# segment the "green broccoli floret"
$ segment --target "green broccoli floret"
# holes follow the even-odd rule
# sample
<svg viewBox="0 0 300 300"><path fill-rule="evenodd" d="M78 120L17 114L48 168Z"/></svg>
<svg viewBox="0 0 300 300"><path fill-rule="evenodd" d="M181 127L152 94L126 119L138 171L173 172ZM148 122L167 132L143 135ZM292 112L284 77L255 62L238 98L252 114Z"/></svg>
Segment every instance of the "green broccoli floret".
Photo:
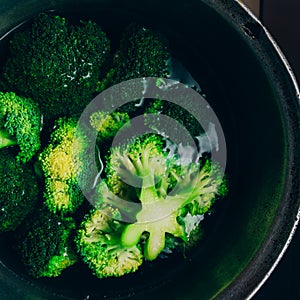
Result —
<svg viewBox="0 0 300 300"><path fill-rule="evenodd" d="M171 56L167 40L160 34L152 30L137 24L131 24L126 29L121 40L120 47L114 58L114 63L116 66L116 80L119 82L130 79L145 77L167 77L169 73L168 61Z"/></svg>
<svg viewBox="0 0 300 300"><path fill-rule="evenodd" d="M114 137L117 133L123 126L129 122L129 116L127 113L119 112L114 112L110 113L103 111L97 111L99 112L94 112L90 117L90 123L93 129L94 128L98 133L98 140L100 141L104 139L108 139Z"/></svg>
<svg viewBox="0 0 300 300"><path fill-rule="evenodd" d="M23 98L16 95L15 93L11 92L4 93L0 92L0 148L16 145L18 145L20 150L17 156L17 160L23 162L29 161L37 152L40 148L41 115L37 106L30 98Z"/></svg>
<svg viewBox="0 0 300 300"><path fill-rule="evenodd" d="M115 136L121 133L124 133L124 130L128 130L130 127L130 118L128 114L124 112L114 111L110 113L104 110L100 110L95 112L91 114L89 120L89 124L93 130L97 131L97 135L96 146L98 156L97 161L101 170L102 161L106 153L110 151L111 144L115 141Z"/></svg>
<svg viewBox="0 0 300 300"><path fill-rule="evenodd" d="M63 270L72 265L77 261L77 258L74 241L73 243L74 235L75 223L72 218L67 218L63 219L45 209L40 209L27 219L24 225L16 235L17 248L21 256L21 259L26 269L30 275L36 278L45 277L56 277L60 275Z"/></svg>
<svg viewBox="0 0 300 300"><path fill-rule="evenodd" d="M182 104L185 108L182 107L173 102L157 99L152 101L148 101L148 105L145 110L145 124L154 130L158 132L164 132L168 134L171 132L176 132L177 134L176 138L184 145L189 144L190 139L188 138L198 136L204 132L204 131L200 123L186 108L189 108L190 111L195 112L195 105L187 100ZM179 127L183 128L187 131L182 131Z"/></svg>
<svg viewBox="0 0 300 300"><path fill-rule="evenodd" d="M93 99L98 80L104 73L103 69L109 54L110 48L110 42L105 34L97 24L91 21L83 22L75 26L69 24L65 18L48 14L42 14L34 20L31 26L26 30L15 34L11 40L10 45L10 57L5 65L4 76L10 88L17 91L22 95L33 98L39 105L41 110L44 115L46 120L53 119L63 116L70 116L74 114L80 114L89 102Z"/></svg>
<svg viewBox="0 0 300 300"><path fill-rule="evenodd" d="M160 34L151 29L149 29L137 24L130 24L125 30L121 39L120 45L114 56L112 67L106 75L103 80L99 81L97 91L100 92L109 87L127 80L146 77L168 77L170 71L168 62L171 57L171 52L167 40ZM141 100L136 100L125 105L122 109L122 111L131 112L137 111L141 105L139 105Z"/></svg>
<svg viewBox="0 0 300 300"><path fill-rule="evenodd" d="M87 141L84 136L79 133L76 120L72 118L61 118L56 121L49 145L45 148L38 158L45 177L45 191L44 195L46 204L51 212L60 212L64 214L68 213L72 213L82 204L84 197L79 186L78 182L80 175L81 177L88 172L88 168L85 162L84 151L88 148Z"/></svg>
<svg viewBox="0 0 300 300"><path fill-rule="evenodd" d="M39 199L39 193L37 180L34 174L33 167L29 164L23 164L16 160L15 153L11 153L11 149L0 149L0 232L14 230L18 227L25 218L29 212L33 210Z"/></svg>
<svg viewBox="0 0 300 300"><path fill-rule="evenodd" d="M144 258L138 245L134 245L130 247L125 247L121 245L120 237L124 226L118 220L115 220L120 218L118 210L108 207L101 209L94 209L85 219L82 223L76 239L76 243L83 260L93 271L94 275L100 278L113 276L118 277L131 272L135 272L142 263Z"/></svg>
<svg viewBox="0 0 300 300"><path fill-rule="evenodd" d="M137 245L145 232L148 232L148 238L145 243L144 254L145 258L149 260L154 260L163 250L165 246L165 238L166 234L170 234L187 242L188 236L185 228L185 224L179 221L182 211L189 205L198 209L197 213L202 214L208 211L220 191L219 187L222 185L222 173L208 161L202 165L198 162L192 162L186 165L181 162L179 154L172 154L166 150L164 142L165 138L155 134L150 134L137 138L130 143L119 147L113 148L108 163L108 174L118 174L119 180L136 188L136 195L141 204L141 209L136 215L136 222L125 227L121 238L123 246L130 247Z"/></svg>

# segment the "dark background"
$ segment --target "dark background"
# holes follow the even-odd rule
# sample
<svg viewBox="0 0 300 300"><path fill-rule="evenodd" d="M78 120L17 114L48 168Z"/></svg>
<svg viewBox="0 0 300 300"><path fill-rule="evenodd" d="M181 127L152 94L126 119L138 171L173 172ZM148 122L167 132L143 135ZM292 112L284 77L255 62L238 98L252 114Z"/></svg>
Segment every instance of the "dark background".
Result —
<svg viewBox="0 0 300 300"><path fill-rule="evenodd" d="M300 81L300 0L262 0L260 14L263 23L271 33L284 53L292 67L299 83ZM300 299L300 229L299 227L290 246L279 264L270 277L253 299L256 300L275 300L279 299L281 300Z"/></svg>

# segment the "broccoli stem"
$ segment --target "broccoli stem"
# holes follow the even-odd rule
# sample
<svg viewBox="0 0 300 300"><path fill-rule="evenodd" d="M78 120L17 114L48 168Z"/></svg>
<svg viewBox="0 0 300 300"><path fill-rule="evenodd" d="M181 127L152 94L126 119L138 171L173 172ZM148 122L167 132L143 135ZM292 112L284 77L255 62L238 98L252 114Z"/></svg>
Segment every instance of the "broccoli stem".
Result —
<svg viewBox="0 0 300 300"><path fill-rule="evenodd" d="M142 223L146 222L150 222L164 218L169 215L176 211L191 201L191 198L186 196L186 194L182 195L167 196L164 200L158 194L158 190L155 185L154 175L148 175L143 178L142 182L142 186L139 198L142 204L143 209L137 214L137 221Z"/></svg>
<svg viewBox="0 0 300 300"><path fill-rule="evenodd" d="M142 185L140 197L141 202L143 205L156 202L160 200L160 198L158 195L158 191L156 187L155 181L155 177L154 173L151 172L151 166L149 166L149 151L144 151L141 156L141 159L133 162L136 168L142 176Z"/></svg>
<svg viewBox="0 0 300 300"><path fill-rule="evenodd" d="M159 199L152 201L148 201L147 203L143 202L142 201L143 208L137 215L137 221L140 222L151 222L162 219L177 211L188 203L189 203L191 199L179 196L167 196L166 199Z"/></svg>
<svg viewBox="0 0 300 300"><path fill-rule="evenodd" d="M190 179L187 183L177 189L174 194L167 195L164 198L160 197L156 194L156 198L154 195L154 191L157 192L155 188L156 187L152 187L154 190L151 195L149 190L144 197L140 197L142 204L143 208L137 215L137 222L146 222L158 220L162 219L179 210L201 195L216 194L218 186L219 185L213 184L213 175L207 176L207 170L203 169L195 176L189 177Z"/></svg>
<svg viewBox="0 0 300 300"><path fill-rule="evenodd" d="M17 141L4 129L0 129L0 149L3 149L1 148L12 146L17 144Z"/></svg>
<svg viewBox="0 0 300 300"><path fill-rule="evenodd" d="M157 202L159 199L155 186L152 186L146 185L146 187L142 187L140 195L140 200L143 205L152 204L150 203ZM144 184L143 182L143 186L145 186Z"/></svg>
<svg viewBox="0 0 300 300"><path fill-rule="evenodd" d="M155 220L151 222L139 222L132 224L128 225L124 230L121 237L122 245L127 247L131 247L137 244L142 236L143 232L149 232L149 237L145 245L145 258L150 261L156 259L157 257L165 247L165 234L169 233L177 237L184 238L184 230L182 226L177 222L177 214L176 212L163 217L165 218Z"/></svg>

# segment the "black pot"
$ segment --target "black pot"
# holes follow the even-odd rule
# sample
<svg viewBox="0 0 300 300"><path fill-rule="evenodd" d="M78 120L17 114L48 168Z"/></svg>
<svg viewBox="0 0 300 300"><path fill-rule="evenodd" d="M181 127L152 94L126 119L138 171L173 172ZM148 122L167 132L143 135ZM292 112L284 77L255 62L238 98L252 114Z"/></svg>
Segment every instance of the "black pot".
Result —
<svg viewBox="0 0 300 300"><path fill-rule="evenodd" d="M105 31L117 36L127 23L134 21L159 29L168 37L177 56L200 84L223 127L228 150L227 171L230 191L228 197L216 205L214 214L206 220L206 237L188 258L177 257L152 265L141 272L120 278L99 280L75 267L65 271L61 278L37 280L28 277L23 271L12 251L7 235L0 236L0 299L149 299L200 299L217 298L243 299L252 296L260 287L281 258L291 239L299 219L299 166L300 156L299 121L300 117L299 94L292 72L277 46L260 23L235 1L227 0L150 1L92 0L81 1L55 0L50 1L42 0L9 1L2 0L0 10L0 37L22 22L42 11L54 9L63 15L82 18L91 18L99 22ZM5 50L5 41L0 42L1 51Z"/></svg>

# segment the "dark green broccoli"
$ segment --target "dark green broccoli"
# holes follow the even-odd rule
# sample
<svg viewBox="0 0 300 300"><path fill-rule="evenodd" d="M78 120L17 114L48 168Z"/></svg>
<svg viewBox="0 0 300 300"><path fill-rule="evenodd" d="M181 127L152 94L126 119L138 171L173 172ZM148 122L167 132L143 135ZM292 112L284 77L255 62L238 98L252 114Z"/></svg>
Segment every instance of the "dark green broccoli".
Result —
<svg viewBox="0 0 300 300"><path fill-rule="evenodd" d="M55 277L60 275L63 270L72 265L77 261L77 257L74 243L73 241L74 237L75 221L71 218L67 218L63 219L45 209L40 209L33 214L25 222L23 227L16 234L16 240L17 248L21 256L22 261L26 269L30 275L36 278L45 277Z"/></svg>
<svg viewBox="0 0 300 300"><path fill-rule="evenodd" d="M103 79L98 84L98 91L100 92L109 87L127 80L146 77L160 77L164 78L170 75L169 63L168 62L171 58L171 52L167 41L161 34L137 24L130 24L125 30L121 39L120 45L114 56L112 67ZM141 105L139 105L140 99L127 104L126 104L122 111L131 112L137 111Z"/></svg>
<svg viewBox="0 0 300 300"><path fill-rule="evenodd" d="M30 27L24 31L15 34L11 40L10 45L10 57L7 62L4 69L4 76L10 88L17 91L22 95L32 98L39 104L40 108L46 119L55 119L61 116L69 116L75 114L80 114L85 107L93 98L99 78L103 75L103 69L109 54L110 48L110 42L105 34L97 24L91 21L83 22L79 25L74 26L69 24L65 18L48 14L42 14L35 19Z"/></svg>
<svg viewBox="0 0 300 300"><path fill-rule="evenodd" d="M177 133L172 136L176 136L178 143L180 142L184 145L189 144L190 138L198 136L204 133L204 131L200 123L186 108L188 107L190 111L194 112L197 106L196 106L186 98L186 102L182 103L185 108L173 102L157 99L152 101L148 101L148 105L145 109L145 124L154 130L158 132L164 132L168 134L176 132ZM186 131L182 131L183 128Z"/></svg>
<svg viewBox="0 0 300 300"><path fill-rule="evenodd" d="M162 252L165 246L165 234L170 234L188 242L188 231L186 225L181 217L183 212L191 206L194 215L201 215L208 211L218 195L224 192L222 175L218 168L208 161L203 164L199 162L190 162L186 164L177 153L172 153L166 150L165 143L165 138L155 134L149 134L137 138L128 144L113 148L108 163L108 175L114 177L114 181L118 180L136 188L136 196L141 204L141 209L136 215L136 222L126 226L122 234L122 246L131 247L139 243L144 233L148 233L148 237L145 243L144 255L147 260L153 260ZM107 204L114 196L108 197L106 192ZM126 185L119 184L119 189L126 188Z"/></svg>
<svg viewBox="0 0 300 300"><path fill-rule="evenodd" d="M15 93L11 92L4 93L0 92L0 148L9 146L18 145L20 150L17 156L17 161L27 162L35 155L40 148L41 115L37 106L30 98L23 98L16 95Z"/></svg>
<svg viewBox="0 0 300 300"><path fill-rule="evenodd" d="M171 55L167 40L160 34L152 30L136 24L130 24L124 32L121 40L120 47L114 58L114 63L116 67L116 81L119 82L130 79L146 77L167 77L169 74L168 60L170 59Z"/></svg>
<svg viewBox="0 0 300 300"><path fill-rule="evenodd" d="M85 163L87 161L84 156L84 152L88 147L87 141L83 135L81 135L77 129L77 121L72 118L61 118L56 121L49 145L45 148L38 158L45 177L45 191L44 195L46 204L51 212L60 212L64 214L68 213L72 213L82 204L84 197L78 183L79 177L86 173L89 169Z"/></svg>
<svg viewBox="0 0 300 300"><path fill-rule="evenodd" d="M23 164L16 160L15 153L12 153L12 149L5 149L0 149L0 232L14 230L18 227L25 218L28 213L32 211L40 198L37 180L34 174L33 167L29 164Z"/></svg>
<svg viewBox="0 0 300 300"><path fill-rule="evenodd" d="M116 220L120 218L119 211L110 207L106 207L101 209L95 209L88 215L86 217L82 223L76 239L77 248L83 260L93 271L94 275L100 278L113 276L118 277L131 272L135 272L142 263L144 258L138 245L134 245L130 247L123 247L120 240L122 231L124 227L119 221Z"/></svg>

